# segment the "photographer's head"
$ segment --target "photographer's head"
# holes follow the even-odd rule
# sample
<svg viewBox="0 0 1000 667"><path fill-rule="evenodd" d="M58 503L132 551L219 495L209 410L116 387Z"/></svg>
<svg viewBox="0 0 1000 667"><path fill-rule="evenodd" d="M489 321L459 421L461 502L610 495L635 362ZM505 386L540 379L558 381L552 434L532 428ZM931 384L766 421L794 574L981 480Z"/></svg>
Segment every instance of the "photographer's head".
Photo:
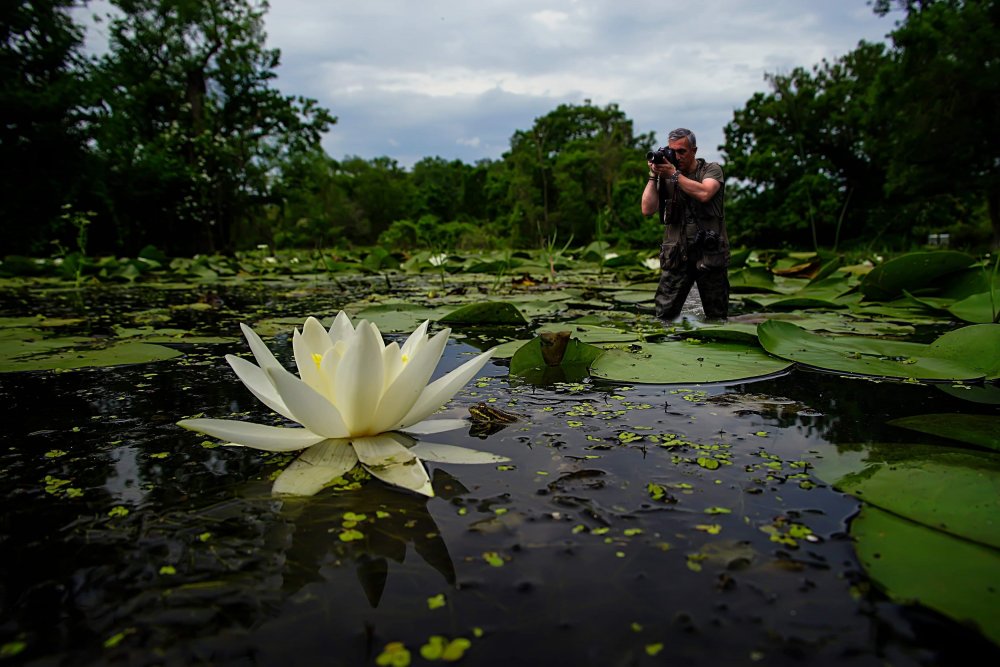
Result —
<svg viewBox="0 0 1000 667"><path fill-rule="evenodd" d="M690 130L683 128L678 128L671 131L668 136L668 147L674 151L677 157L680 171L685 172L689 172L692 168L695 162L695 155L697 151L697 147L695 134Z"/></svg>

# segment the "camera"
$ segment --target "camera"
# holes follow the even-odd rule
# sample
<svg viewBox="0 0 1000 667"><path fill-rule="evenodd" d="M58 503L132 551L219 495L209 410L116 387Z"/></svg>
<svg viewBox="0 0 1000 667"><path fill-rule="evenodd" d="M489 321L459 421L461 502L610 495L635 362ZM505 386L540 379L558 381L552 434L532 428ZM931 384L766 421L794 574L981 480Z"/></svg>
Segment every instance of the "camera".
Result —
<svg viewBox="0 0 1000 667"><path fill-rule="evenodd" d="M668 162L677 167L679 167L678 159L674 150L668 147L660 147L653 151L647 152L646 156L647 162L650 162L654 164L663 164Z"/></svg>
<svg viewBox="0 0 1000 667"><path fill-rule="evenodd" d="M717 252L720 247L720 236L717 232L710 230L699 229L695 237L694 242L695 245L700 245L704 251L713 252Z"/></svg>

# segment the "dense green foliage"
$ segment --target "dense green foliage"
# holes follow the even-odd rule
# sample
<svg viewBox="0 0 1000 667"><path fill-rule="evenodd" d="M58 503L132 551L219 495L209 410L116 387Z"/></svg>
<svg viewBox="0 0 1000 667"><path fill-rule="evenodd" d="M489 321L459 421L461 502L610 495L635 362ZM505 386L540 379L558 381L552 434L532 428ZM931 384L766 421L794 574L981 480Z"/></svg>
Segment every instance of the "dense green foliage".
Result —
<svg viewBox="0 0 1000 667"><path fill-rule="evenodd" d="M500 158L471 164L429 156L407 170L390 157L334 159L322 150L319 139L337 119L310 99L281 95L272 85L281 54L264 46L263 18L268 6L260 0L114 0L106 55L83 56L83 29L73 21L72 0L11 0L0 12L2 86L0 92L1 231L7 254L137 253L150 244L172 255L233 251L257 246L313 248L381 244L396 250L584 246L592 240L647 248L656 244L660 229L640 214L638 203L645 180L644 152L656 144L653 133L638 134L618 105L560 105L511 137L509 150ZM753 95L726 126L724 147L730 234L739 243L839 249L847 245L903 249L921 244L929 232L950 232L952 245L980 250L1000 239L997 117L1000 113L997 0L877 1L873 10L900 16L889 45L864 43L837 60L766 77L770 90Z"/></svg>
<svg viewBox="0 0 1000 667"><path fill-rule="evenodd" d="M1000 3L995 0L939 0L891 2L874 2L877 13L887 14L896 4L905 14L891 35L892 47L861 42L855 50L834 61L767 78L771 91L754 95L726 127L725 153L729 177L737 181L731 188L730 229L742 241L834 248L847 239L898 247L923 238L930 232L950 232L953 244L982 248L989 240L991 226L993 247L1000 243L1000 190L998 184L1000 137L994 120L1000 113L1000 39Z"/></svg>

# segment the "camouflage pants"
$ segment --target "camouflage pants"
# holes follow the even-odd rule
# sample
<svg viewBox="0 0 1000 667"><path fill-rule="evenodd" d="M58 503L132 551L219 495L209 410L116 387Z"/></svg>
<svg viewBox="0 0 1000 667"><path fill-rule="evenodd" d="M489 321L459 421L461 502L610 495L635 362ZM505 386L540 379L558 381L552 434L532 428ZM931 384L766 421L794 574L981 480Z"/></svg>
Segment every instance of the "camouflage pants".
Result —
<svg viewBox="0 0 1000 667"><path fill-rule="evenodd" d="M696 268L697 257L688 257L677 266L662 270L655 297L655 313L658 318L668 320L676 318L680 313L692 286L696 283L707 319L725 319L728 315L729 291L728 273L726 268L700 270Z"/></svg>

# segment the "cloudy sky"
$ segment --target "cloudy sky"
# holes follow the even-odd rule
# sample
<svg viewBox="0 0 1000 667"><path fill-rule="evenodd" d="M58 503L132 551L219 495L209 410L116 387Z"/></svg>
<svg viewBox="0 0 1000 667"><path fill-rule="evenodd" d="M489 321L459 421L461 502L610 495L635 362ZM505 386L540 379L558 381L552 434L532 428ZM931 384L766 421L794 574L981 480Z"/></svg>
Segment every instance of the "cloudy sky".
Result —
<svg viewBox="0 0 1000 667"><path fill-rule="evenodd" d="M897 17L876 17L865 0L389 0L271 0L266 20L268 44L283 53L276 85L285 93L315 98L339 119L323 141L330 156L392 157L406 168L423 157L437 156L469 162L502 156L514 131L531 128L535 119L563 104L617 104L633 122L636 133L655 131L661 144L673 127L690 127L698 136L700 157L717 158L724 126L755 91L765 90L764 73L781 73L846 54L861 40L883 40Z"/></svg>

